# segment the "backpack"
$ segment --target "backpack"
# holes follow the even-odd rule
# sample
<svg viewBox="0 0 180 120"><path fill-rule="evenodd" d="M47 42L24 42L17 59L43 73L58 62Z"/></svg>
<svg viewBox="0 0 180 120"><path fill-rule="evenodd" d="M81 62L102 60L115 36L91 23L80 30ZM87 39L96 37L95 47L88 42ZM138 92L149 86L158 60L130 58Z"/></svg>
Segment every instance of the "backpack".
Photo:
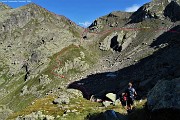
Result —
<svg viewBox="0 0 180 120"><path fill-rule="evenodd" d="M123 101L127 101L127 97L128 97L126 92L122 97Z"/></svg>
<svg viewBox="0 0 180 120"><path fill-rule="evenodd" d="M126 106L128 98L126 97L128 97L126 92L124 95L121 95L120 99L122 106Z"/></svg>

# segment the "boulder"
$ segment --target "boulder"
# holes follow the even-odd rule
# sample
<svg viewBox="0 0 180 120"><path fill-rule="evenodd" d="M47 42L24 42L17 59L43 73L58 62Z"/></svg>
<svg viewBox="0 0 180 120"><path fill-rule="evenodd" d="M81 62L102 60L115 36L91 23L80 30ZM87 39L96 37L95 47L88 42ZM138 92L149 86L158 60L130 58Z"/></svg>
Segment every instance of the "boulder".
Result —
<svg viewBox="0 0 180 120"><path fill-rule="evenodd" d="M70 101L68 97L66 96L62 96L64 95L60 96L53 101L54 104L69 104Z"/></svg>
<svg viewBox="0 0 180 120"><path fill-rule="evenodd" d="M82 92L80 90L72 89L67 89L67 92L71 95L77 97L82 97L83 99L83 95Z"/></svg>
<svg viewBox="0 0 180 120"><path fill-rule="evenodd" d="M180 78L175 78L177 79L169 80L162 80L157 83L148 94L147 99L147 105L149 110L154 111L162 109L176 109L180 110Z"/></svg>
<svg viewBox="0 0 180 120"><path fill-rule="evenodd" d="M116 101L116 94L112 93L107 93L106 96L108 98L114 102Z"/></svg>
<svg viewBox="0 0 180 120"><path fill-rule="evenodd" d="M44 86L45 85L49 84L52 80L50 79L48 75L46 75L42 74L39 78L39 83Z"/></svg>
<svg viewBox="0 0 180 120"><path fill-rule="evenodd" d="M126 120L126 116L123 115L119 113L114 111L115 110L108 110L104 112L99 114L91 115L87 116L87 120Z"/></svg>
<svg viewBox="0 0 180 120"><path fill-rule="evenodd" d="M103 103L102 104L106 107L110 106L113 102L109 101L103 101Z"/></svg>
<svg viewBox="0 0 180 120"><path fill-rule="evenodd" d="M22 88L20 96L21 95L25 95L29 94L28 86L26 85Z"/></svg>

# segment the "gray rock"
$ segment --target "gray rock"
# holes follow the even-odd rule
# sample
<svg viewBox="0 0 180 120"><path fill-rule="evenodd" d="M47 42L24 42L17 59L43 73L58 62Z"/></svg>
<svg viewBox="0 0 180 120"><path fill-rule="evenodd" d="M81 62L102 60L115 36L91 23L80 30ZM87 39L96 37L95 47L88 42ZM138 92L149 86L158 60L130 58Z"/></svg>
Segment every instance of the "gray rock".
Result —
<svg viewBox="0 0 180 120"><path fill-rule="evenodd" d="M85 54L82 50L80 53L81 58L84 59L85 58Z"/></svg>
<svg viewBox="0 0 180 120"><path fill-rule="evenodd" d="M15 119L18 120L38 120L36 119L45 120L53 120L56 118L54 117L49 115L45 115L40 111L36 111L38 112L32 112L31 114L23 116L19 116Z"/></svg>
<svg viewBox="0 0 180 120"><path fill-rule="evenodd" d="M118 120L118 118L115 112L116 111L110 110L106 111L104 113L106 120Z"/></svg>
<svg viewBox="0 0 180 120"><path fill-rule="evenodd" d="M24 95L29 94L28 85L27 87L26 85L22 88L21 93L20 95Z"/></svg>
<svg viewBox="0 0 180 120"><path fill-rule="evenodd" d="M4 106L0 106L0 119L5 120L9 117L7 116L10 116L13 112L13 111L9 109Z"/></svg>
<svg viewBox="0 0 180 120"><path fill-rule="evenodd" d="M45 85L49 84L52 80L47 76L49 75L43 75L45 74L41 75L39 78L39 81L41 85Z"/></svg>
<svg viewBox="0 0 180 120"><path fill-rule="evenodd" d="M119 106L117 105L121 105L121 103L120 99L117 99L114 103L114 105Z"/></svg>
<svg viewBox="0 0 180 120"><path fill-rule="evenodd" d="M72 89L67 89L67 92L73 96L80 97L84 98L83 97L83 95L81 91L80 90Z"/></svg>
<svg viewBox="0 0 180 120"><path fill-rule="evenodd" d="M93 119L98 120L98 119L107 120L127 120L126 116L123 115L119 113L114 111L115 110L108 110L95 116L92 116L92 119L91 116L88 118L91 118L87 120L95 120Z"/></svg>
<svg viewBox="0 0 180 120"><path fill-rule="evenodd" d="M95 102L97 101L97 97L96 99L94 95L91 95L90 100L90 101Z"/></svg>
<svg viewBox="0 0 180 120"><path fill-rule="evenodd" d="M103 101L103 103L102 104L106 107L110 106L113 102L109 101Z"/></svg>
<svg viewBox="0 0 180 120"><path fill-rule="evenodd" d="M180 8L180 1L178 0L160 0L162 1L157 0L153 0L152 2L146 4L141 7L134 13L133 14L130 18L131 18L131 22L133 23L138 22L140 22L147 19L152 18L159 19L163 20L167 18L171 19L173 21L178 21L180 18L178 14L179 14ZM178 11L179 12L174 12L174 11Z"/></svg>
<svg viewBox="0 0 180 120"><path fill-rule="evenodd" d="M114 102L116 101L116 94L112 93L107 93L106 96L108 98Z"/></svg>
<svg viewBox="0 0 180 120"><path fill-rule="evenodd" d="M180 78L176 78L178 79L168 80L170 81L166 80L163 80L158 82L152 89L148 94L147 101L148 108L153 111L161 109L171 108L174 109L180 109L180 91L179 93L180 89Z"/></svg>
<svg viewBox="0 0 180 120"><path fill-rule="evenodd" d="M70 101L68 97L63 95L61 96L60 96L53 101L54 104L69 104Z"/></svg>

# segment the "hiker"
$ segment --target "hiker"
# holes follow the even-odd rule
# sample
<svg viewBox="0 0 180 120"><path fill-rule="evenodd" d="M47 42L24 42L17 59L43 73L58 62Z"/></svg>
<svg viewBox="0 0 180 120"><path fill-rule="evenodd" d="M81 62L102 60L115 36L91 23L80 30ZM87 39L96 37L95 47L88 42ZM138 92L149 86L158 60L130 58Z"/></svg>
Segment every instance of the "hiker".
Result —
<svg viewBox="0 0 180 120"><path fill-rule="evenodd" d="M135 90L132 86L132 84L133 83L129 82L128 87L125 91L124 95L128 96L127 97L127 102L126 100L127 106L127 111L128 113L132 111L132 107L134 103L135 98L135 94L136 96L137 94Z"/></svg>

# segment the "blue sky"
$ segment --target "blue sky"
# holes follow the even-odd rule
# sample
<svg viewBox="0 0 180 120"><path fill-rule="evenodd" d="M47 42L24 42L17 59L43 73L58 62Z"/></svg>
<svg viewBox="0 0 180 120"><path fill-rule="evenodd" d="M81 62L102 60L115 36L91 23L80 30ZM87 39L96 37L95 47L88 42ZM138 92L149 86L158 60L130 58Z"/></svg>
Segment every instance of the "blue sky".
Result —
<svg viewBox="0 0 180 120"><path fill-rule="evenodd" d="M135 10L145 3L152 1L150 0L30 0L27 2L25 2L29 0L1 0L0 1L4 1L4 3L9 5L14 8L16 8L27 4L30 2L33 2L49 10L50 11L60 15L64 15L65 16L74 22L82 26L86 27L96 19L113 11L133 11Z"/></svg>

